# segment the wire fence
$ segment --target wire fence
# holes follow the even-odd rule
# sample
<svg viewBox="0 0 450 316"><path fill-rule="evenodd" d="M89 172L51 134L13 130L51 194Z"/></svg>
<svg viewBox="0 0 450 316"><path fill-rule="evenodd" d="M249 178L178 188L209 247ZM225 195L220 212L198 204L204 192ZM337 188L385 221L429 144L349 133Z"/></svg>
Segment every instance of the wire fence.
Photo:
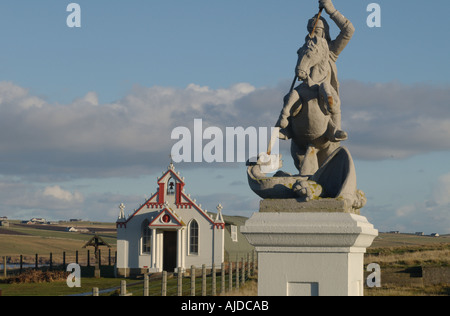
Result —
<svg viewBox="0 0 450 316"><path fill-rule="evenodd" d="M76 296L88 296L111 295L128 296L132 294L138 296L208 296L225 295L230 292L240 290L249 279L254 278L257 273L257 261L256 252L242 257L234 262L226 262L208 267L204 265L198 267L192 266L186 269L177 268L175 272L167 272L148 274L144 274L144 280L139 281L133 280L123 280L115 287L105 289L93 288L92 292L79 294ZM65 252L56 256L51 253L46 256L39 255L31 256L3 257L0 263L0 268L4 277L17 274L29 269L65 270L68 264L75 263L87 267L95 267L97 260L92 250L81 253L77 251L73 253ZM116 262L116 253L109 252L103 255L99 252L99 267L104 268L109 265L112 270Z"/></svg>
<svg viewBox="0 0 450 316"><path fill-rule="evenodd" d="M79 251L55 253L43 254L36 254L33 256L17 255L19 256L5 256L1 258L0 265L0 270L5 278L9 275L14 274L21 273L26 269L36 269L45 268L51 270L65 270L68 264L72 263L76 263L84 267L94 267L97 263L97 259L94 251L87 250L85 251ZM117 254L109 249L105 251L98 250L98 266L114 266L116 262Z"/></svg>
<svg viewBox="0 0 450 316"><path fill-rule="evenodd" d="M165 271L161 273L151 275L145 273L143 281L127 283L127 280L121 280L120 286L113 288L101 290L97 288L93 288L93 292L88 295L98 296L101 294L108 295L115 294L121 296L207 296L226 295L231 292L238 291L243 287L248 280L254 278L257 273L256 261L247 261L243 259L241 262L232 262L222 263L218 268L213 264L211 268L207 269L205 264L200 267L192 267L183 272L169 273ZM181 271L181 268L176 271Z"/></svg>

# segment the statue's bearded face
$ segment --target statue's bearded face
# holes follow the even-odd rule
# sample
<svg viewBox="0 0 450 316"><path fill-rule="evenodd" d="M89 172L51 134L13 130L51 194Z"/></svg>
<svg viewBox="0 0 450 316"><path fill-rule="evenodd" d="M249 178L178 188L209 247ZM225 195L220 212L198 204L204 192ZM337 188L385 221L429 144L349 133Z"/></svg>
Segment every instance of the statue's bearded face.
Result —
<svg viewBox="0 0 450 316"><path fill-rule="evenodd" d="M324 34L324 29L322 28L317 28L317 26L314 32L315 33L311 35L314 36L316 36L320 38L324 38L325 36L324 37L325 32Z"/></svg>

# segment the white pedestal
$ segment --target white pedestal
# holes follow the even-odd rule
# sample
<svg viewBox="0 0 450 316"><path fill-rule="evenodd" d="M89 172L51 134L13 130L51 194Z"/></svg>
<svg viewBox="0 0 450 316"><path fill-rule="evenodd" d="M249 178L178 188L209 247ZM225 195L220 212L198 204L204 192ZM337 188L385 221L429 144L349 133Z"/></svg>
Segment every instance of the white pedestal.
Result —
<svg viewBox="0 0 450 316"><path fill-rule="evenodd" d="M263 296L362 296L364 286L363 263L365 252L379 232L362 216L350 213L317 211L309 212L304 210L299 213L275 213L267 212L254 214L240 230L255 248L258 254L258 295Z"/></svg>

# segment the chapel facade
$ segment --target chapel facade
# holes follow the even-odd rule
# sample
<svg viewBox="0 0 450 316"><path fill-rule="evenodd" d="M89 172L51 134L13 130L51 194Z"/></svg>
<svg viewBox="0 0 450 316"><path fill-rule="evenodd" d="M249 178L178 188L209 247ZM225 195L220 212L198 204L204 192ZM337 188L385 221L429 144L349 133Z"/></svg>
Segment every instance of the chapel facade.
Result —
<svg viewBox="0 0 450 316"><path fill-rule="evenodd" d="M219 267L224 260L224 237L225 223L223 219L221 204L217 208L217 214L210 214L184 191L185 184L184 180L171 162L166 172L157 180L158 190L129 217L125 217L123 203L120 207L120 214L116 222L117 232L117 276L139 275L148 272L152 273L165 271L172 272L184 271L192 266L200 266L204 264L211 268L213 263Z"/></svg>

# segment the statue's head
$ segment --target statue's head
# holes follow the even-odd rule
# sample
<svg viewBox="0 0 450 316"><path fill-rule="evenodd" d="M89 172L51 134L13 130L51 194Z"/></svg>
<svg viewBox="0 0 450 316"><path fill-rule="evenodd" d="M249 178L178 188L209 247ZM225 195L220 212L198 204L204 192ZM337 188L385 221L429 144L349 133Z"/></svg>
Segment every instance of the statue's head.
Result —
<svg viewBox="0 0 450 316"><path fill-rule="evenodd" d="M323 65L327 63L329 56L329 48L328 43L326 39L318 36L311 37L307 36L307 40L305 44L298 50L298 54L297 73L298 77L303 80L307 79L310 75L312 68L319 64Z"/></svg>
<svg viewBox="0 0 450 316"><path fill-rule="evenodd" d="M323 17L320 17L315 30L315 34L312 34L312 36L317 36L326 39L328 43L329 42L331 41L329 24L327 22ZM309 33L309 35L312 31L318 15L316 15L311 19L309 20L307 28Z"/></svg>

